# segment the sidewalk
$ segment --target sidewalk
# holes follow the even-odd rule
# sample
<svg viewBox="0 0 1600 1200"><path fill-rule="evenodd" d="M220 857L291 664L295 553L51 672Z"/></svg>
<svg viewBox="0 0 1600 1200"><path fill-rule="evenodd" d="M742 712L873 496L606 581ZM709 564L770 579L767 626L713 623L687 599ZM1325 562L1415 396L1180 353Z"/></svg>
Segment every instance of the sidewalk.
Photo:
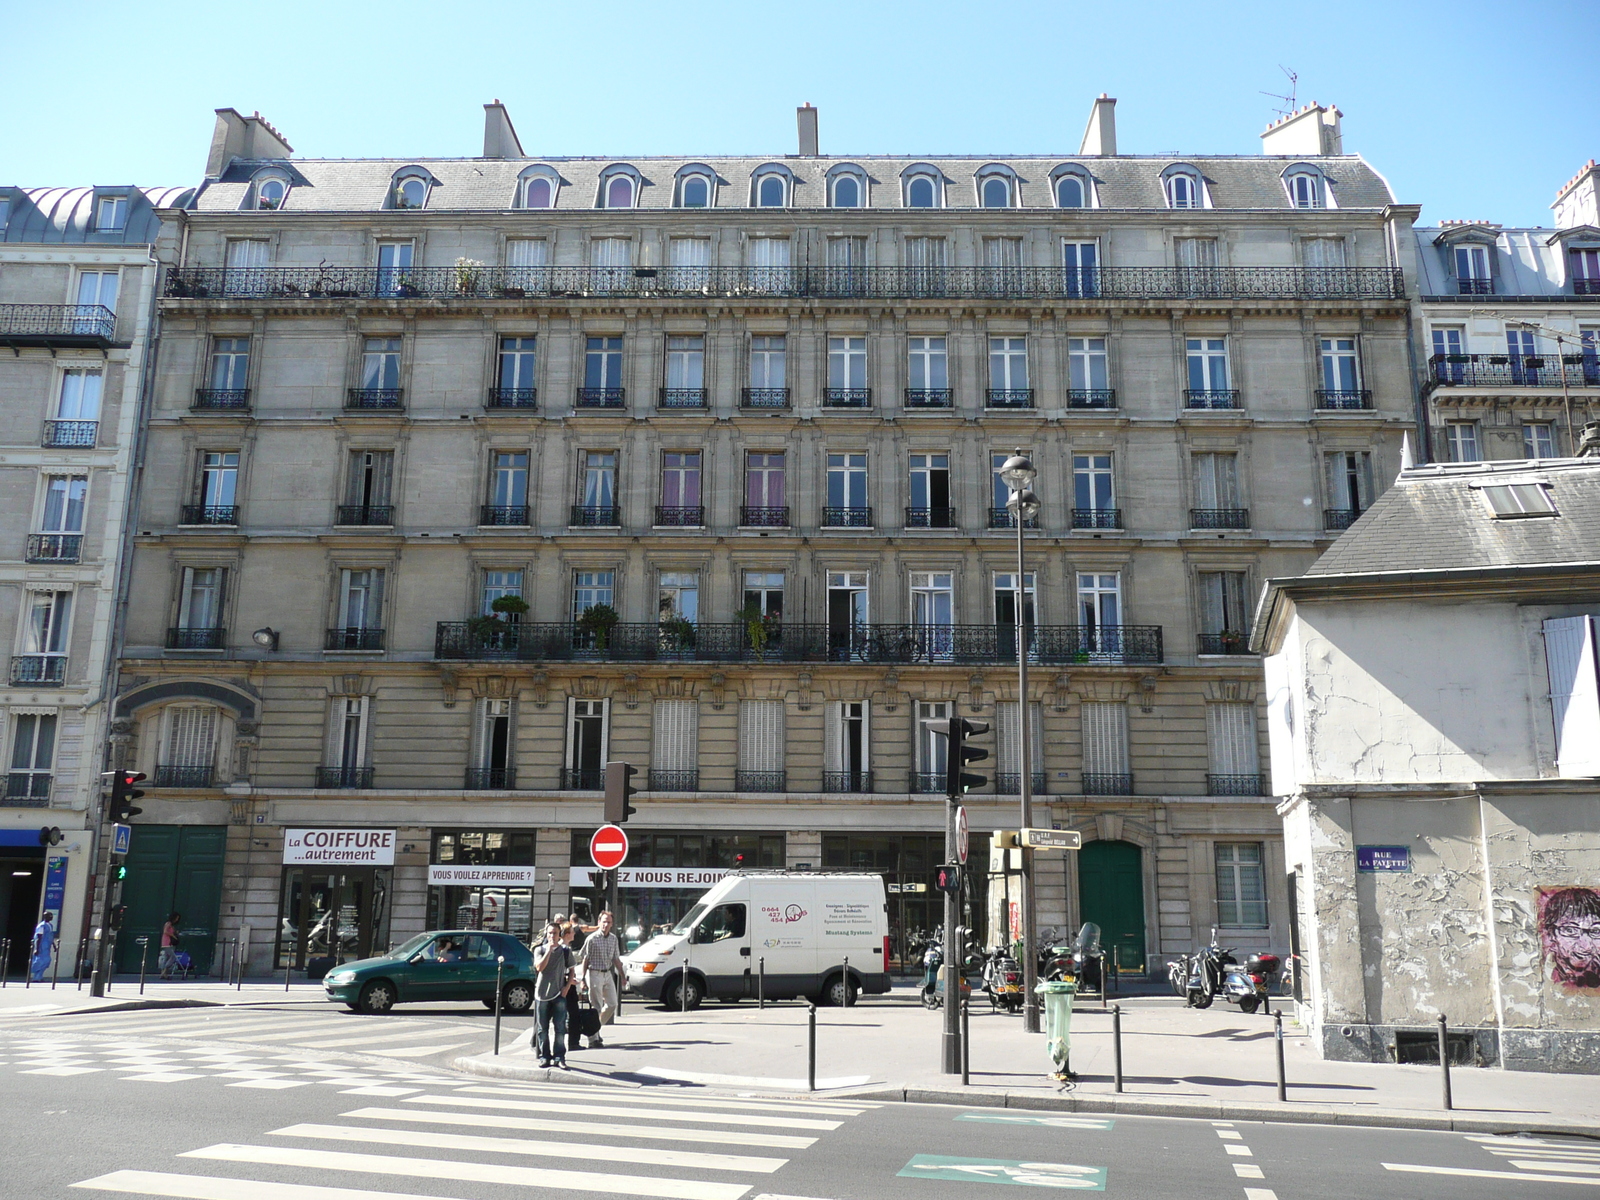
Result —
<svg viewBox="0 0 1600 1200"><path fill-rule="evenodd" d="M1272 1016L1223 1007L1191 1011L1170 995L1121 998L1125 1092L1113 1092L1112 1014L1090 1000L1074 1009L1071 1063L1079 1082L1067 1091L1050 1077L1044 1038L1023 1033L1021 1017L989 1013L986 1001L973 1005L970 1087L940 1070L943 1013L923 1010L913 988L897 988L890 998L870 998L851 1010L817 1010L817 1089L836 1096L1061 1110L1455 1129L1476 1132L1600 1127L1600 1080L1593 1076L1540 1074L1453 1067L1454 1112L1442 1112L1440 1070L1436 1067L1326 1062L1316 1057L1299 1027L1284 1021L1288 1103L1277 1102L1275 1042ZM456 1061L462 1070L511 1078L622 1086L673 1083L746 1091L804 1092L807 1087L807 1010L803 1002L769 1006L709 1004L690 1014L668 1013L635 1000L625 1005L621 1024L606 1031L606 1048L569 1054L570 1072L538 1069L524 1038L499 1057L481 1055Z"/></svg>
<svg viewBox="0 0 1600 1200"><path fill-rule="evenodd" d="M165 1007L212 1005L244 1006L270 1004L314 1003L327 1008L328 1002L320 982L294 981L286 992L282 978L246 980L240 988L214 979L165 981L147 977L144 994L140 996L138 975L116 975L106 996L98 999L91 996L87 979L80 988L72 979L59 979L53 991L49 979L26 987L22 978L11 977L0 990L0 1020L9 1017L67 1015L80 1012Z"/></svg>

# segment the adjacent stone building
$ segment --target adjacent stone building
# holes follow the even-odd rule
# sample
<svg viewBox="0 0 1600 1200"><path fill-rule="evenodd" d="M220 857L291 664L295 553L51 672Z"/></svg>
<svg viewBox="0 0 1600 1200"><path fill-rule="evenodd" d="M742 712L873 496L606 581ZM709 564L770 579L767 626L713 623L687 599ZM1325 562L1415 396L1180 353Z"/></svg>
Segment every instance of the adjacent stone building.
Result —
<svg viewBox="0 0 1600 1200"><path fill-rule="evenodd" d="M1248 603L1263 579L1302 571L1393 475L1415 406L1407 328L1413 218L1366 162L1341 150L1338 111L1312 105L1266 131L1261 157L1140 157L1117 152L1113 100L1098 100L1079 155L998 159L821 156L814 109L801 109L799 155L693 159L542 158L524 153L503 106L488 105L481 158L305 160L264 120L221 109L203 186L165 214L162 358L153 379L117 718L123 758L154 778L145 827L226 830L219 924L259 968L354 953L425 928L475 921L524 933L535 916L592 904L586 844L601 818L600 768L625 759L644 773L624 889L630 925L672 920L719 871L741 864L885 873L898 963L940 919L930 871L943 855L942 745L922 722L959 713L997 726L992 791L967 798L975 835L1015 826L1021 771L1033 775L1041 818L1085 835L1081 854L1040 860L1041 928L1097 920L1131 972L1224 926L1231 944L1284 949L1288 938L1281 834L1262 757L1261 669L1248 647ZM1019 446L1038 463L1043 515L1026 536L1031 693L1018 709L1016 542L993 467ZM971 865L979 915L1017 886L978 851ZM1022 718L1037 732L1030 764L1015 752Z"/></svg>

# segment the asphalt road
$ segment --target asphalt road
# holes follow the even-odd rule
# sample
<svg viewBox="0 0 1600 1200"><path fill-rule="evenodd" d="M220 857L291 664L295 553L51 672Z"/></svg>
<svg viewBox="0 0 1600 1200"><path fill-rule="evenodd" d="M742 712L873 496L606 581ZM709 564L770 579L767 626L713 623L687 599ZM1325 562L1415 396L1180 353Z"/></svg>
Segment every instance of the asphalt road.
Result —
<svg viewBox="0 0 1600 1200"><path fill-rule="evenodd" d="M174 1038L136 1031L152 1014L122 1014L122 1028L105 1028L113 1014L0 1029L0 1144L6 1148L3 1191L7 1197L161 1196L224 1200L382 1200L420 1196L483 1200L497 1197L599 1195L707 1200L846 1200L980 1198L1001 1185L1103 1191L1109 1195L1281 1200L1382 1196L1387 1200L1462 1200L1463 1196L1600 1197L1600 1141L1132 1117L1092 1117L953 1107L720 1095L695 1087L520 1086L461 1076L427 1060L465 1052L435 1049L406 1058L329 1045L371 1026L326 1012L308 1035L287 1027L296 1014L275 1014L283 1028L227 1034L222 1022L261 1017L231 1009L205 1037ZM418 1040L387 1038L386 1050L445 1045L484 1019L446 1010L384 1021L415 1020Z"/></svg>

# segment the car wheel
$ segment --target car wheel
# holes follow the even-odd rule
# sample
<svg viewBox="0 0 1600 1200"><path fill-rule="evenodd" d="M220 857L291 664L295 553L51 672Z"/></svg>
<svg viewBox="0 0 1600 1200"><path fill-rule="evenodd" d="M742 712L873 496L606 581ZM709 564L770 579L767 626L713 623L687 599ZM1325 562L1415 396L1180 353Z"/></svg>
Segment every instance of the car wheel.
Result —
<svg viewBox="0 0 1600 1200"><path fill-rule="evenodd" d="M847 980L841 975L829 979L824 991L824 999L826 1004L833 1007L853 1006L856 1002L859 989L854 980Z"/></svg>
<svg viewBox="0 0 1600 1200"><path fill-rule="evenodd" d="M386 980L379 980L367 984L361 991L358 1006L360 1011L371 1014L382 1014L390 1012L396 1000L395 986Z"/></svg>
<svg viewBox="0 0 1600 1200"><path fill-rule="evenodd" d="M534 991L532 985L525 981L518 980L505 985L502 995L502 1011L510 1013L525 1013L532 1008L534 1001Z"/></svg>
<svg viewBox="0 0 1600 1200"><path fill-rule="evenodd" d="M670 1011L694 1010L698 1008L703 998L703 987L699 980L692 976L684 978L681 974L666 991L663 997L664 1006Z"/></svg>

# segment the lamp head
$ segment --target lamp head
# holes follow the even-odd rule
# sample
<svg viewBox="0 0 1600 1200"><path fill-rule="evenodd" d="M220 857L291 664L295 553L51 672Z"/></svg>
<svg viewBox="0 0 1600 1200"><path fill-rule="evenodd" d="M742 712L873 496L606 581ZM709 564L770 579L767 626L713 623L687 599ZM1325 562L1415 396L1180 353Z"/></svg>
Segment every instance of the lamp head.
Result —
<svg viewBox="0 0 1600 1200"><path fill-rule="evenodd" d="M1013 490L1005 507L1022 521L1032 521L1037 517L1042 507L1040 500L1031 489L1024 488L1023 490Z"/></svg>
<svg viewBox="0 0 1600 1200"><path fill-rule="evenodd" d="M1004 462L998 470L1000 477L1014 493L1030 488L1037 475L1037 469L1019 447L1013 455Z"/></svg>
<svg viewBox="0 0 1600 1200"><path fill-rule="evenodd" d="M277 651L279 642L279 632L269 627L264 627L253 632L252 639L256 644L269 650Z"/></svg>

